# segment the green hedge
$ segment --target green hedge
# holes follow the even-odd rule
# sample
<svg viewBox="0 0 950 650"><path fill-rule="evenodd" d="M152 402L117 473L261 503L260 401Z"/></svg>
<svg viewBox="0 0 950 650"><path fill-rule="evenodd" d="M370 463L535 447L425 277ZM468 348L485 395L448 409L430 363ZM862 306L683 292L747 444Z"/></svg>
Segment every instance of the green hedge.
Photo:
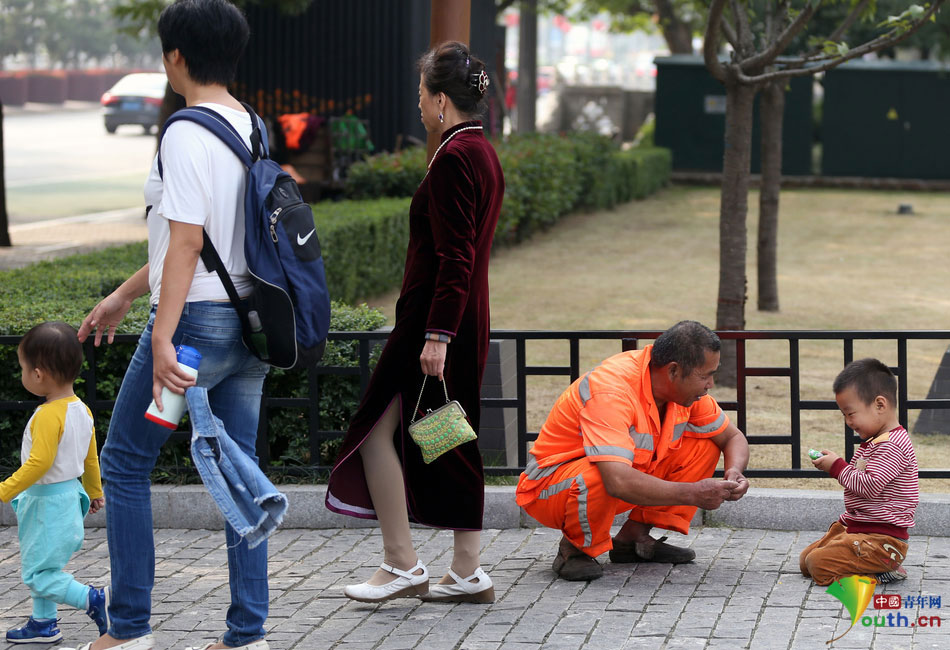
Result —
<svg viewBox="0 0 950 650"><path fill-rule="evenodd" d="M313 205L315 223L321 244L330 295L335 299L350 303L362 297L372 296L399 286L404 268L409 232L409 198L395 199L389 198L360 201L323 202Z"/></svg>
<svg viewBox="0 0 950 650"><path fill-rule="evenodd" d="M45 320L63 320L77 327L96 302L122 282L147 259L146 245L142 243L107 249L96 253L72 256L55 261L38 263L22 269L0 272L0 335L21 335L34 325ZM324 444L320 459L310 459L305 409L274 408L269 411L270 456L276 472L287 466L331 463L335 455L335 444ZM321 378L320 425L322 430L344 430L358 402L360 380L355 376L327 376ZM132 343L102 345L97 359L96 386L99 399L114 399L134 348ZM18 466L21 435L29 416L29 410L6 412L0 420L0 468L10 470ZM378 310L334 302L330 328L337 331L371 331L385 325L385 318ZM9 371L0 374L0 401L37 401L20 384L15 345L0 345L0 363ZM271 397L305 397L307 385L306 372L271 369L264 388ZM181 480L182 474L173 468L191 466L187 443L167 444L158 463L155 479ZM357 366L358 362L357 343L329 342L323 365ZM119 333L138 334L148 319L149 306L146 297L136 301L120 327ZM108 427L109 411L99 412L96 423L97 434L101 446ZM77 384L77 394L83 397L87 392L81 377ZM379 355L375 349L371 366Z"/></svg>
<svg viewBox="0 0 950 650"><path fill-rule="evenodd" d="M550 226L566 213L579 209L604 209L634 198L643 198L669 181L671 156L668 150L650 147L622 151L608 138L588 133L573 133L565 136L546 134L517 134L494 144L505 174L506 194L494 240L500 244L521 242L536 231ZM425 174L425 153L420 147L398 153L375 156L350 168L346 184L346 195L355 199L412 195Z"/></svg>
<svg viewBox="0 0 950 650"><path fill-rule="evenodd" d="M631 178L630 188L631 194L630 198L637 199L643 199L657 191L669 182L672 170L672 155L669 149L657 147L639 147L620 153L619 159L632 162L634 166L627 178Z"/></svg>
<svg viewBox="0 0 950 650"><path fill-rule="evenodd" d="M348 168L345 184L345 192L348 197L354 199L368 199L382 197L411 197L426 173L426 150L421 147L413 147L398 153L382 153L368 158L364 161L356 163Z"/></svg>

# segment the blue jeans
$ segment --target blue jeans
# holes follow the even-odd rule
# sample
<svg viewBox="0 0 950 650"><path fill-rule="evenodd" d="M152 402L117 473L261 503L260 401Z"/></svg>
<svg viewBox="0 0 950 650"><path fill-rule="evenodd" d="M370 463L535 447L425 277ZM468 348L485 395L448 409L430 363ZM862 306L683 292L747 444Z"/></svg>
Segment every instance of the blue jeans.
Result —
<svg viewBox="0 0 950 650"><path fill-rule="evenodd" d="M171 431L143 417L152 397L152 356L151 339L155 313L154 307L121 385L101 456L101 469L105 484L107 531L112 580L110 635L118 639L138 638L152 631L149 625L155 561L149 478L160 450ZM207 388L212 412L221 419L230 436L248 456L257 461L255 452L262 386L268 367L249 353L241 341L240 321L234 308L227 302L194 302L185 304L172 344L194 346L202 355L196 384ZM231 604L227 613L227 631L222 640L228 646L239 646L262 638L268 610L267 543L250 550L230 526L226 526Z"/></svg>

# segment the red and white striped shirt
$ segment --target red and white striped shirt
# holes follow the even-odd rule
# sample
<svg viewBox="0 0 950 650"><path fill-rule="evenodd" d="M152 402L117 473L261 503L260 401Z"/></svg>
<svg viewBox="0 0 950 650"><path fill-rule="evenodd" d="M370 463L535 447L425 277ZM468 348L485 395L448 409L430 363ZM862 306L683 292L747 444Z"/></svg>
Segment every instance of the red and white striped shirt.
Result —
<svg viewBox="0 0 950 650"><path fill-rule="evenodd" d="M840 458L832 467L830 473L844 488L844 499L846 511L839 519L849 533L881 533L904 539L908 538L907 529L914 526L914 515L919 499L918 465L915 452L907 431L900 426L882 435L863 442L855 452L849 465Z"/></svg>

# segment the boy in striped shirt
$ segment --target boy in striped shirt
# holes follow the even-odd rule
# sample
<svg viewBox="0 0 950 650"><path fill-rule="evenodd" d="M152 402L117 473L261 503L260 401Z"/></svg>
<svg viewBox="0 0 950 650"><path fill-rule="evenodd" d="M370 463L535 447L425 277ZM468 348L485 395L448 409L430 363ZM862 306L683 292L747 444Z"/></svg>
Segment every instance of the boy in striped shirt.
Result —
<svg viewBox="0 0 950 650"><path fill-rule="evenodd" d="M897 419L896 404L897 382L889 367L878 360L869 358L849 363L835 380L833 387L837 402L847 425L861 437L862 442L849 463L829 450L821 450L823 455L812 462L817 468L830 474L844 487L845 511L821 539L807 547L800 556L800 568L803 575L812 577L818 585L828 585L842 577L858 574L873 574L880 583L902 580L908 575L901 565L907 553L908 529L914 526L914 515L919 499L918 465L914 449L907 432Z"/></svg>

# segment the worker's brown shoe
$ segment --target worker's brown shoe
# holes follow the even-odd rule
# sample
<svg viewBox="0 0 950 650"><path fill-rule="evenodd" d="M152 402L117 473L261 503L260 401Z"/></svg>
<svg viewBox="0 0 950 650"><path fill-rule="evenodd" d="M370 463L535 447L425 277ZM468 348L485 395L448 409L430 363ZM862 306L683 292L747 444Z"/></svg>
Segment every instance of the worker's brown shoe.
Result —
<svg viewBox="0 0 950 650"><path fill-rule="evenodd" d="M596 560L575 547L566 538L562 538L558 548L558 552L552 564L553 571L561 578L571 581L589 581L599 578L603 575L603 568Z"/></svg>
<svg viewBox="0 0 950 650"><path fill-rule="evenodd" d="M631 542L613 540L613 548L609 552L610 561L614 563L625 563L648 562L680 564L692 561L695 557L695 553L692 549L673 546L665 543L667 537L665 536L651 543Z"/></svg>

